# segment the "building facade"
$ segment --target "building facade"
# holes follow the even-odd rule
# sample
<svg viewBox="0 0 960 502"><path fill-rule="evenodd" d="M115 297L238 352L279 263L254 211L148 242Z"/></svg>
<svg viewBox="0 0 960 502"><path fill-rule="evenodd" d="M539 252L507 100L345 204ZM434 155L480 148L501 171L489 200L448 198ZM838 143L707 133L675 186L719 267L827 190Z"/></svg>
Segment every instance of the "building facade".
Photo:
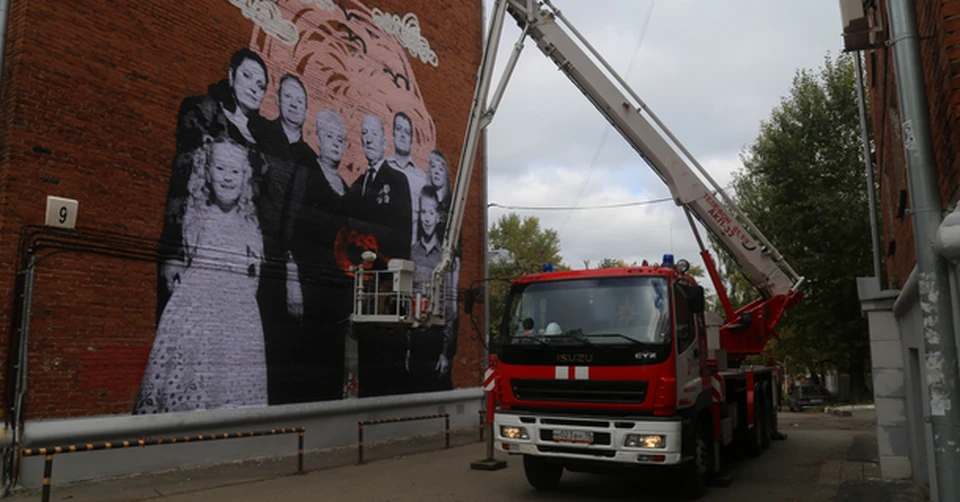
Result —
<svg viewBox="0 0 960 502"><path fill-rule="evenodd" d="M905 147L917 148L910 119L902 117L898 72L906 72L894 64L889 1L865 0L863 4L866 24L872 33L872 47L863 48L866 79L866 94L872 130L873 158L878 188L880 241L877 245L884 264L883 277L859 278L858 287L863 310L869 321L880 462L883 476L894 478L911 478L928 492L933 500L938 500L937 476L934 460L935 440L929 422L931 416L940 414L941 399L931 395L928 376L939 371L925 348L923 322L910 189L909 170L921 167L908 165ZM920 148L932 148L940 206L943 217L954 210L960 197L960 0L916 0L902 3L915 13L920 57L915 63L923 70L922 88L929 113L930 144ZM959 319L960 291L957 287L957 264L952 263L948 271L954 319Z"/></svg>
<svg viewBox="0 0 960 502"><path fill-rule="evenodd" d="M7 482L39 483L29 459L19 462L19 448L58 443L131 438L269 424L306 425L308 450L340 445L357 417L450 412L455 426L475 426L484 352L458 298L483 275L484 235L483 151L479 153L457 258L446 280L445 325L416 332L351 324L353 271L365 249L418 264L416 288L425 288L438 259L482 51L482 4L477 1L321 0L206 0L97 3L6 0L6 29L0 93L0 329ZM206 450L187 448L151 465L158 468L268 454L280 449L264 444ZM132 457L121 455L58 463L59 481L126 472Z"/></svg>

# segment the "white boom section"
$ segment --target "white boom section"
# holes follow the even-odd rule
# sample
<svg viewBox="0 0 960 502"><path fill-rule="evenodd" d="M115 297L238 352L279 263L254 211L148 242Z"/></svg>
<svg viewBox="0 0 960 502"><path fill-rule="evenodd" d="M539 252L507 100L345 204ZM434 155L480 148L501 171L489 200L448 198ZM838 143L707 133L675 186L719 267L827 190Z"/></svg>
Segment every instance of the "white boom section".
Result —
<svg viewBox="0 0 960 502"><path fill-rule="evenodd" d="M548 0L497 0L484 53L455 187L453 202L443 249L443 258L433 274L433 299L442 298L442 275L452 260L454 246L458 239L480 131L488 125L527 35L534 40L541 51L548 56L665 182L677 205L686 207L714 235L741 266L765 297L789 293L804 281L785 261L774 247L737 207L703 168L633 91ZM488 108L485 103L506 10L515 18L523 30L506 69L492 106ZM691 164L711 183L713 190L708 189L692 169ZM443 304L433 301L431 310L438 315Z"/></svg>

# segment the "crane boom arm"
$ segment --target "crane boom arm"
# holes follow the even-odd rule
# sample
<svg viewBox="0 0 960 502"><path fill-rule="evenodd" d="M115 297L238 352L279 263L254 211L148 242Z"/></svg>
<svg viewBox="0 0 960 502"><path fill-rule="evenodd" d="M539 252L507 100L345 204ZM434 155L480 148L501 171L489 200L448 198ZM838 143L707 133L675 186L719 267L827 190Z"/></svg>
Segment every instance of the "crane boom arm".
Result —
<svg viewBox="0 0 960 502"><path fill-rule="evenodd" d="M678 143L662 124L657 124L666 132L662 135L642 112L649 110L619 77L612 79L603 70L564 28L562 15L554 9L542 9L539 1L510 1L508 9L512 15L527 26L526 33L537 43L537 47L572 81L610 123L647 162L668 186L677 205L686 206L717 239L746 271L765 297L788 293L799 279L769 242L758 241L753 235L766 241L755 227L752 235L744 225L753 226L743 213L727 210L734 205L715 196L704 184L681 154L667 140L667 136ZM616 80L620 81L626 92L617 87ZM604 63L609 73L615 75L612 69ZM722 189L714 187L716 192L722 196ZM593 56L603 62L595 51ZM589 47L586 41L581 38L581 43Z"/></svg>
<svg viewBox="0 0 960 502"><path fill-rule="evenodd" d="M439 298L442 275L451 261L453 248L458 238L480 130L488 125L526 37L535 41L540 51L552 60L608 121L651 167L668 187L676 204L693 214L739 264L764 298L779 298L780 311L774 317L779 319L783 309L798 300L795 296L803 280L786 262L774 247L736 206L696 160L630 88L548 0L497 0L485 49L455 188L450 217L450 230L445 237L443 259L434 272L434 298ZM495 54L506 12L510 14L523 29L492 106L486 105ZM691 166L695 167L712 185L713 191L706 186ZM434 312L439 311L440 306L434 305Z"/></svg>

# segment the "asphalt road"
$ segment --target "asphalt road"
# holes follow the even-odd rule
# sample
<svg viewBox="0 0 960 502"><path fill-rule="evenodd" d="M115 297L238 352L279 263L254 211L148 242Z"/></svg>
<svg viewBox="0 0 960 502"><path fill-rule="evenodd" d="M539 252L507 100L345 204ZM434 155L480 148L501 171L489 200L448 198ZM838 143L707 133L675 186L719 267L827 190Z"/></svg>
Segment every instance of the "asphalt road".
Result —
<svg viewBox="0 0 960 502"><path fill-rule="evenodd" d="M272 467L198 470L55 488L51 500L77 502L127 500L159 500L170 502L411 501L475 501L506 500L596 501L675 501L673 482L663 477L617 477L565 472L558 491L538 492L526 483L520 458L497 454L508 461L508 468L493 472L470 470L470 462L484 458L484 447L473 435L466 444L449 449L411 452L372 449L367 465L353 465L355 456L339 465L307 461L308 472L301 476L280 474L290 472L292 459L284 459ZM865 499L843 498L845 486L863 495L863 486L869 485L882 494L891 490L866 479L868 471L880 473L876 463L851 461L858 445L870 445L861 438L874 432L872 412L843 418L809 411L803 414L781 413L780 428L790 436L786 441L777 441L758 458L739 461L733 468L733 483L728 487L710 487L703 501L809 502ZM16 495L12 500L39 500L37 492Z"/></svg>

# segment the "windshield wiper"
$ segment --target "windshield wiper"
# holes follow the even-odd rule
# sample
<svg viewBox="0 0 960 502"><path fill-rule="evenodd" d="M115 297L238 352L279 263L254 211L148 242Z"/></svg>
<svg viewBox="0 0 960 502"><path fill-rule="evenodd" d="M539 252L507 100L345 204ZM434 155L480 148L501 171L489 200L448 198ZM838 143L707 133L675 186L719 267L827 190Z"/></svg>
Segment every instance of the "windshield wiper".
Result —
<svg viewBox="0 0 960 502"><path fill-rule="evenodd" d="M544 339L545 337L541 335L529 334L525 334L523 335L514 335L509 337L510 344L515 346L520 345L529 345L528 340L544 346L550 346L551 344Z"/></svg>
<svg viewBox="0 0 960 502"><path fill-rule="evenodd" d="M595 345L589 340L588 336L584 336L582 329L576 329L574 330L570 330L562 334L562 336L572 338L586 345Z"/></svg>
<svg viewBox="0 0 960 502"><path fill-rule="evenodd" d="M599 334L594 334L588 335L589 337L602 338L618 337L628 341L634 344L646 345L645 343L628 336L621 333L603 333Z"/></svg>

